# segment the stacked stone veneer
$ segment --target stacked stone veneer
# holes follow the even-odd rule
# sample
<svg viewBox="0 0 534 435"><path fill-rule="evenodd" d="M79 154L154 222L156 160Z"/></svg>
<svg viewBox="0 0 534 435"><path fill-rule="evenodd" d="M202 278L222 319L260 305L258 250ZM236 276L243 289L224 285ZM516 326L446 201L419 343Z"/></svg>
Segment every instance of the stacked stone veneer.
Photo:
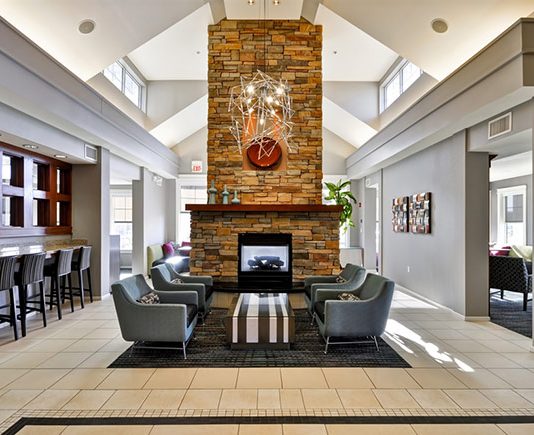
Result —
<svg viewBox="0 0 534 435"><path fill-rule="evenodd" d="M279 21L263 21L223 20L218 24L209 26L208 79L208 184L213 178L220 191L225 184L231 189L238 188L242 203L321 204L322 163L322 26L313 25L305 20ZM293 118L295 152L287 155L287 170L273 171L243 171L243 158L229 129L231 118L228 108L231 88L240 84L240 76L250 77L260 68L275 79L285 78L291 88L291 95L295 114ZM267 64L264 67L264 40L266 44Z"/></svg>
<svg viewBox="0 0 534 435"><path fill-rule="evenodd" d="M220 192L226 184L229 190L238 189L242 204L322 204L322 28L302 19L289 21L261 21L223 20L218 24L209 26L208 115L208 185L213 179ZM209 274L219 281L236 281L238 264L237 235L243 232L284 232L293 234L293 278L298 280L313 274L336 274L339 270L339 213L297 212L237 212L193 211L191 218L191 236L192 248L190 266L192 274ZM229 130L231 119L228 109L231 87L240 84L241 75L250 76L259 68L276 79L283 78L289 82L295 112L293 133L296 152L288 154L286 169L277 171L243 171L243 159ZM264 58L264 40L266 44L267 67Z"/></svg>
<svg viewBox="0 0 534 435"><path fill-rule="evenodd" d="M238 258L238 250L237 234L245 232L292 233L293 271L293 280L299 280L314 274L328 275L338 272L339 266L339 213L292 212L204 212L192 211L191 238L193 244L192 257L190 262L191 272L199 274L204 273L211 275L218 281L233 281L237 278Z"/></svg>

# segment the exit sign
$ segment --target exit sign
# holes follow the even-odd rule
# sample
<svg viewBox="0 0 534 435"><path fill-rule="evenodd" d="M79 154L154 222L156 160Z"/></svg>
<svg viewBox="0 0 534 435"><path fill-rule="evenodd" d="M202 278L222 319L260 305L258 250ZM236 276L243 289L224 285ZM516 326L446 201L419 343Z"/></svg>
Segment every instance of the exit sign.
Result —
<svg viewBox="0 0 534 435"><path fill-rule="evenodd" d="M193 160L191 169L192 173L202 173L203 169L203 162L200 160Z"/></svg>

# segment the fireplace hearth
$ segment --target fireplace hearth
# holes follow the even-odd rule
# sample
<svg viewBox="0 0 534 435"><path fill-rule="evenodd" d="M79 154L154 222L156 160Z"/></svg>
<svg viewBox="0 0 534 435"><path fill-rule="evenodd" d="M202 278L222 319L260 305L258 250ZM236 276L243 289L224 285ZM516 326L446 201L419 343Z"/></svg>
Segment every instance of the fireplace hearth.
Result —
<svg viewBox="0 0 534 435"><path fill-rule="evenodd" d="M292 235L285 233L239 233L238 238L238 282L239 286L266 288L278 288L292 286Z"/></svg>

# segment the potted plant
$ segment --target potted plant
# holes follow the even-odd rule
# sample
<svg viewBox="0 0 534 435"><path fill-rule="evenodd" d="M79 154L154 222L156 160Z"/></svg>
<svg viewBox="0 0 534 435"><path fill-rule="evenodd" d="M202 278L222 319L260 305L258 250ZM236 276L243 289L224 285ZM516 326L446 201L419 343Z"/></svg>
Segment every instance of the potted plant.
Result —
<svg viewBox="0 0 534 435"><path fill-rule="evenodd" d="M341 212L339 225L345 233L349 227L354 227L354 224L352 220L353 205L352 203L358 202L350 191L350 180L345 181L339 180L338 183L325 182L325 185L328 189L328 195L324 198L328 201L334 201L336 205L340 205L343 207Z"/></svg>

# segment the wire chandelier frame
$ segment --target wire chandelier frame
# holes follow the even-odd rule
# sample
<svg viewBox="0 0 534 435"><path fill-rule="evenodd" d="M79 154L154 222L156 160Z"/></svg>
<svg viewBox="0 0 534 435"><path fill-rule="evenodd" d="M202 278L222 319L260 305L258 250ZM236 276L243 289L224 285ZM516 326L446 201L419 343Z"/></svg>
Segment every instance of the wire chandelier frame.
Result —
<svg viewBox="0 0 534 435"><path fill-rule="evenodd" d="M294 114L290 93L291 89L288 84L287 80L276 80L267 74L267 49L266 45L267 33L264 19L264 41L263 66L265 71L258 69L252 77L240 76L240 85L232 86L228 110L231 114L232 123L230 130L237 143L240 153L254 145L258 150L258 159L270 156L274 150L277 143L284 142L290 152L296 147L291 143L293 124L291 120ZM264 2L264 18L266 18L265 13L266 2Z"/></svg>

